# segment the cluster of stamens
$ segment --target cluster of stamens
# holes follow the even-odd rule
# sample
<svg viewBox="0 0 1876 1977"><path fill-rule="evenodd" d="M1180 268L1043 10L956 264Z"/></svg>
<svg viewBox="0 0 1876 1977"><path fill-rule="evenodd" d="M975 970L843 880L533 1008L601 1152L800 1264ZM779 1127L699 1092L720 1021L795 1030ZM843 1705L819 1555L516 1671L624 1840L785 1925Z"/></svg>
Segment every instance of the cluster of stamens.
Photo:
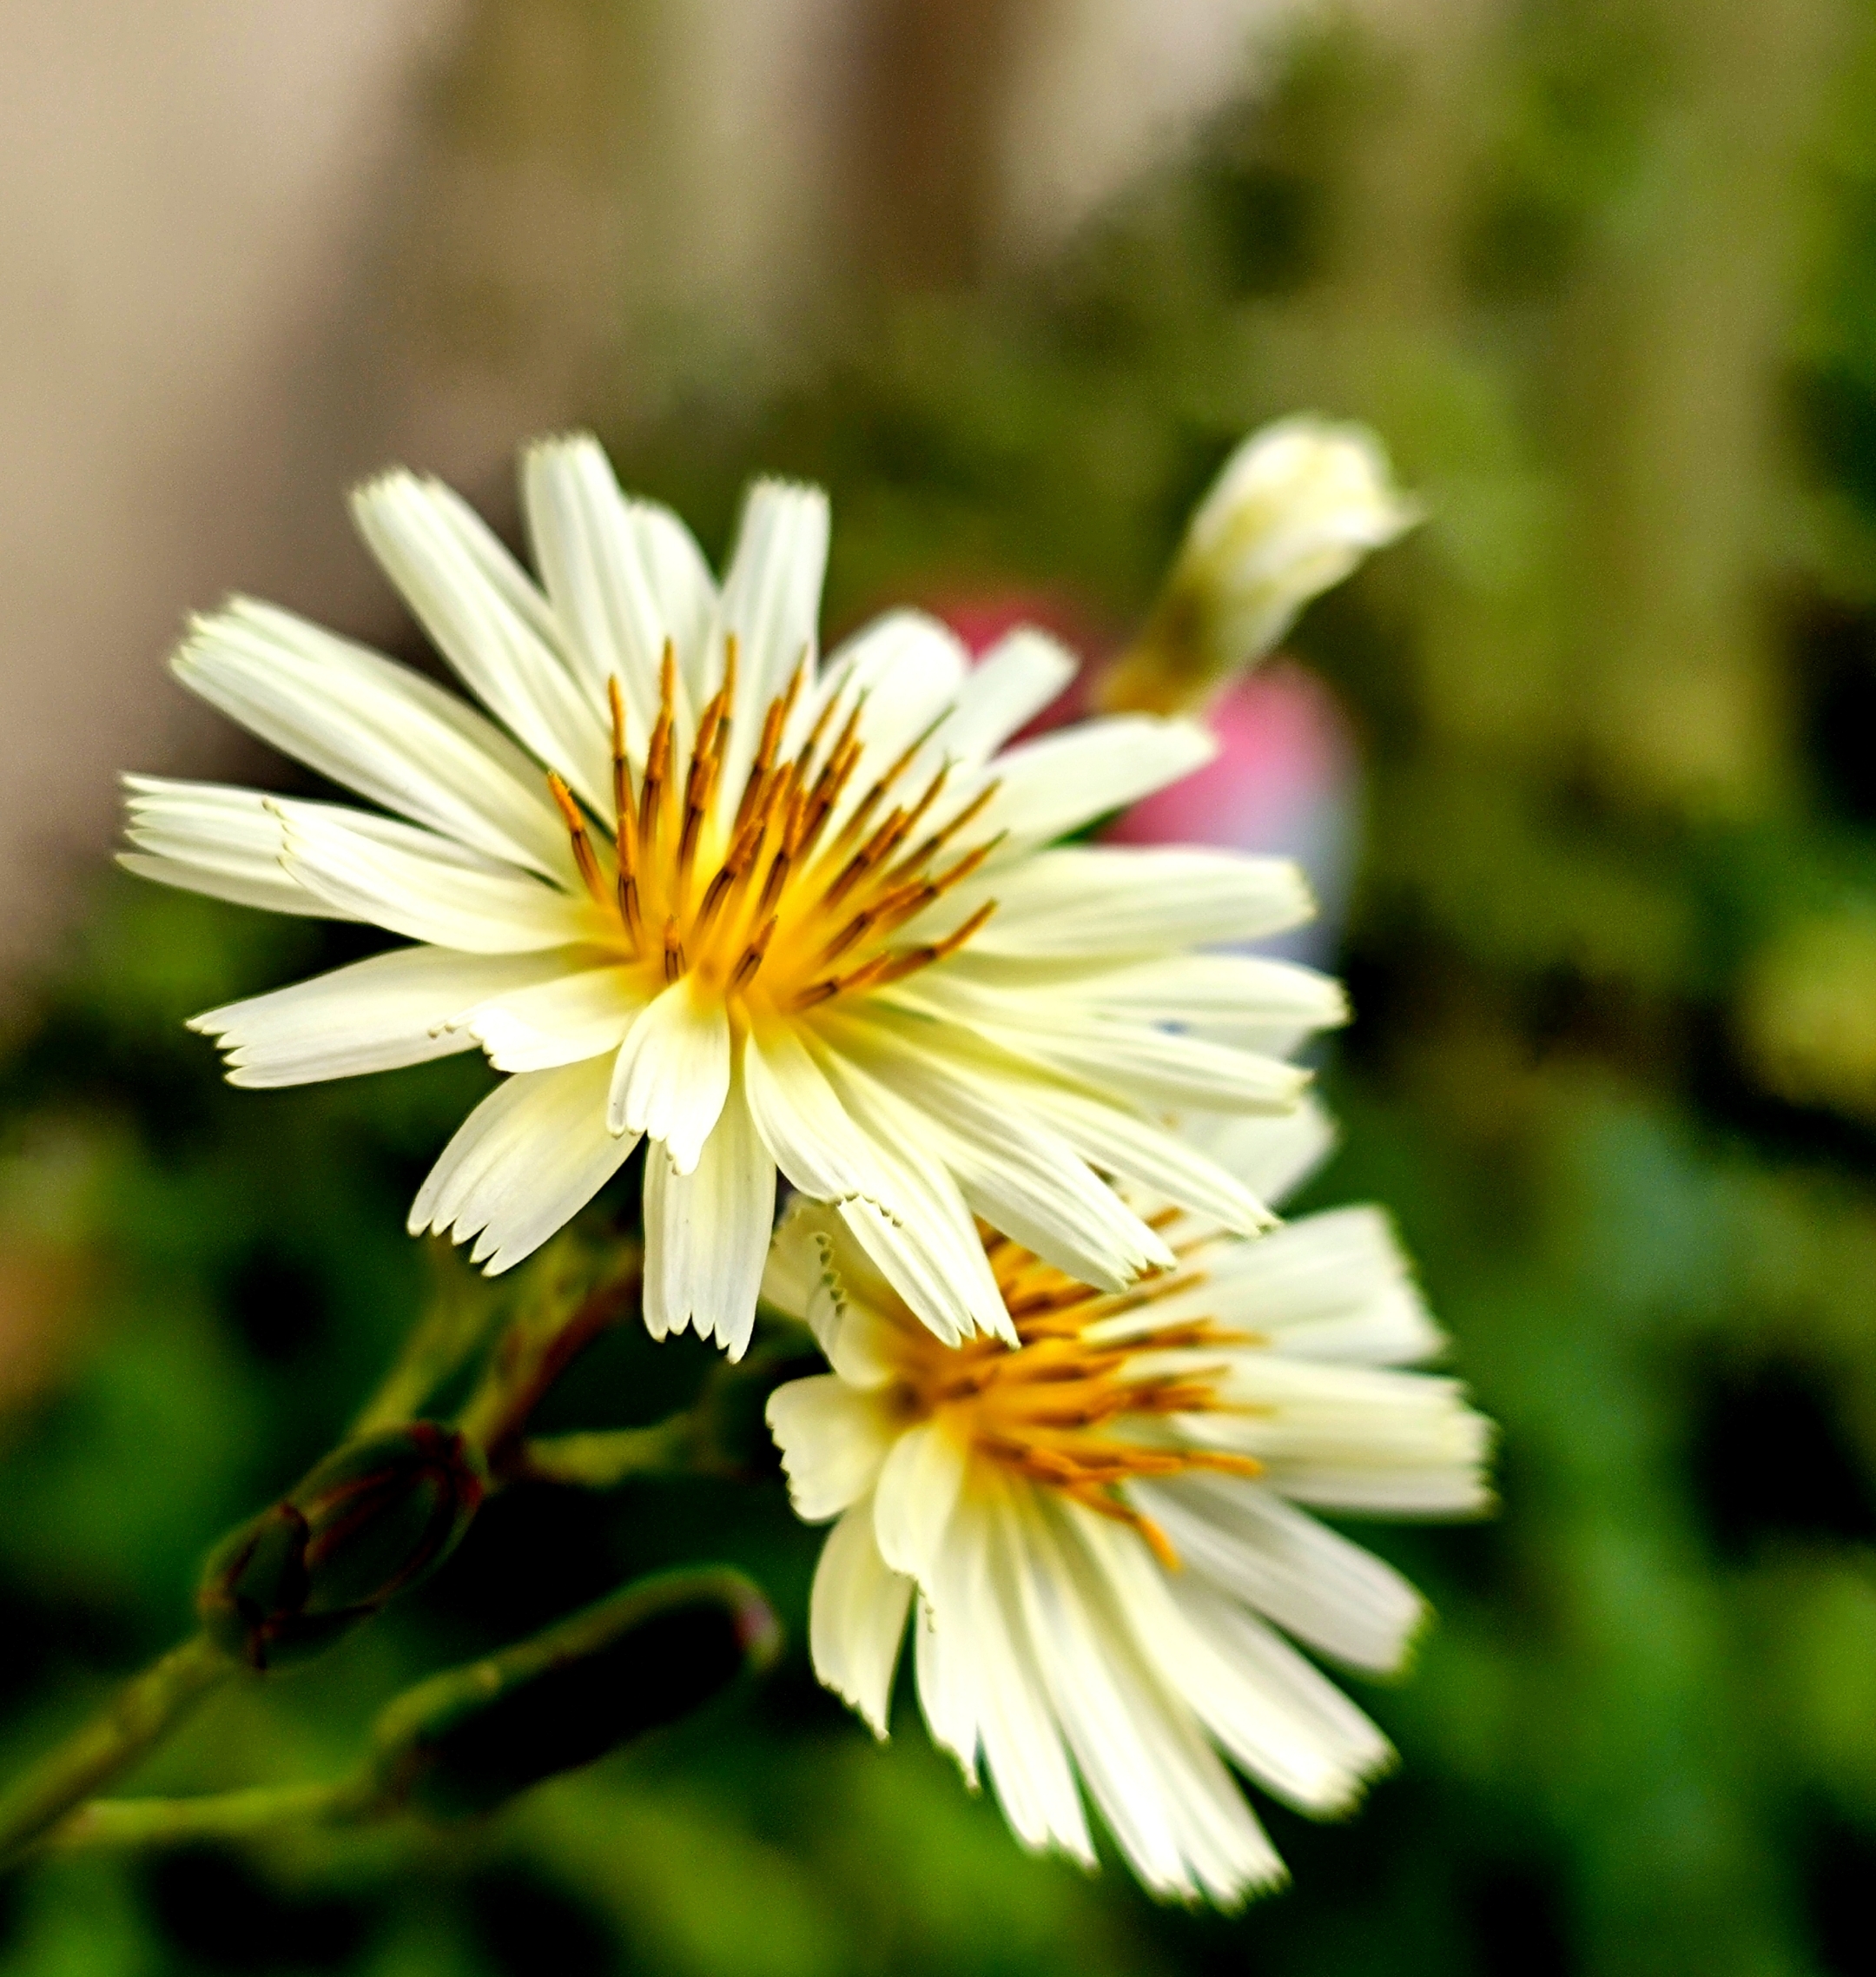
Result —
<svg viewBox="0 0 1876 1977"><path fill-rule="evenodd" d="M1122 1494L1125 1483L1203 1470L1256 1478L1263 1466L1250 1457L1192 1447L1153 1433L1149 1422L1231 1407L1219 1392L1225 1364L1185 1365L1176 1372L1143 1370L1140 1362L1167 1352L1200 1352L1258 1343L1252 1334L1227 1330L1209 1318L1128 1332L1123 1342L1090 1339L1089 1328L1192 1286L1198 1276L1185 1267L1156 1273L1122 1294L1104 1294L1065 1275L1009 1239L985 1230L985 1250L1018 1335L1018 1347L983 1336L948 1347L915 1321L902 1329L900 1396L908 1418L942 1420L967 1439L971 1453L1030 1482L1054 1489L1097 1514L1133 1528L1169 1570L1180 1563L1165 1532Z"/></svg>
<svg viewBox="0 0 1876 1977"><path fill-rule="evenodd" d="M894 945L898 931L981 868L1000 840L987 839L941 868L940 858L981 814L996 790L992 783L948 821L916 838L943 792L950 765L941 765L915 799L885 807L931 732L918 736L830 829L866 750L860 736L864 696L855 693L838 730L834 718L846 696L831 696L799 749L782 760L782 740L809 673L805 662L770 705L733 815L722 797L737 674L737 645L727 638L723 684L703 711L681 784L677 764L675 655L667 641L661 667L661 704L636 787L627 750L626 711L617 677L609 681L615 827L610 873L582 809L562 778L550 773L549 786L569 830L575 863L591 895L618 922L625 951L671 983L690 971L726 996L783 1011L802 1011L841 995L893 983L957 951L981 928L995 907L988 902L940 942Z"/></svg>

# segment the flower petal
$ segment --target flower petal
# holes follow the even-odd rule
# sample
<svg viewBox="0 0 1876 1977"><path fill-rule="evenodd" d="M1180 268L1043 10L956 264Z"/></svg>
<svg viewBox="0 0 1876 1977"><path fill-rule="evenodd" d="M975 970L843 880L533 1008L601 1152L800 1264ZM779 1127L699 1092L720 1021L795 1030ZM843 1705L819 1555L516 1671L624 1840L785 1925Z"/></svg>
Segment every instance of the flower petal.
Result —
<svg viewBox="0 0 1876 1977"><path fill-rule="evenodd" d="M474 511L442 484L398 471L366 484L353 495L353 514L370 548L439 650L476 695L537 759L558 771L597 815L610 815L611 757L605 722L560 651L561 633L545 602Z"/></svg>
<svg viewBox="0 0 1876 1977"><path fill-rule="evenodd" d="M929 1585L962 1486L966 1463L964 1450L955 1434L935 1421L926 1421L903 1432L894 1443L879 1471L874 1496L874 1526L882 1557L890 1568Z"/></svg>
<svg viewBox="0 0 1876 1977"><path fill-rule="evenodd" d="M915 1582L887 1567L873 1537L871 1504L863 1500L847 1511L829 1536L815 1574L809 1611L809 1649L818 1679L849 1702L882 1739L887 1735L893 1677L904 1634Z"/></svg>
<svg viewBox="0 0 1876 1977"><path fill-rule="evenodd" d="M1098 1007L1078 1005L1047 989L990 987L936 968L912 980L895 998L903 1008L932 1009L972 1028L987 1041L1098 1091L1117 1094L1156 1109L1288 1111L1298 1102L1312 1074L1279 1060L1168 1029L1109 1019Z"/></svg>
<svg viewBox="0 0 1876 1977"><path fill-rule="evenodd" d="M281 1087L368 1073L430 1061L473 1046L469 1034L446 1028L450 1018L483 998L550 980L570 966L565 950L518 955L475 955L431 947L415 947L382 954L268 994L218 1008L191 1019L188 1028L216 1039L228 1061L229 1083L249 1088Z"/></svg>
<svg viewBox="0 0 1876 1977"><path fill-rule="evenodd" d="M604 938L606 925L591 903L521 874L471 869L449 841L401 825L393 839L383 822L333 807L272 800L269 806L282 822L282 866L307 890L347 913L412 938L472 953L524 953Z"/></svg>
<svg viewBox="0 0 1876 1977"><path fill-rule="evenodd" d="M446 1231L458 1242L476 1237L472 1259L496 1275L521 1261L583 1207L624 1163L637 1141L615 1137L605 1129L605 1100L611 1065L603 1058L559 1068L509 1077L477 1107L447 1145L417 1196L407 1221L411 1234Z"/></svg>
<svg viewBox="0 0 1876 1977"><path fill-rule="evenodd" d="M1063 998L1136 1021L1206 1025L1205 1035L1220 1041L1253 1041L1258 1033L1279 1028L1304 1034L1338 1026L1348 1021L1347 997L1337 980L1311 968L1268 957L1239 955L1181 954L1109 971L1079 975L1054 990Z"/></svg>
<svg viewBox="0 0 1876 1977"><path fill-rule="evenodd" d="M1159 1524L1189 1571L1210 1580L1225 1592L1312 1646L1352 1666L1381 1675L1396 1671L1427 1611L1425 1602L1393 1568L1257 1483L1197 1472L1155 1484L1135 1484L1132 1493L1138 1506Z"/></svg>
<svg viewBox="0 0 1876 1977"><path fill-rule="evenodd" d="M722 1112L730 1087L730 1032L726 1008L721 995L701 987L695 975L687 974L670 984L641 1010L619 1048L611 1079L606 1122L612 1132L644 1133L654 1141L663 1141L670 1163L680 1175L691 1174Z"/></svg>
<svg viewBox="0 0 1876 1977"><path fill-rule="evenodd" d="M455 1027L483 1047L495 1068L506 1073L540 1070L615 1051L644 1003L638 972L618 965L559 969L552 978L537 977L463 1008Z"/></svg>
<svg viewBox="0 0 1876 1977"><path fill-rule="evenodd" d="M899 1149L918 1148L929 1135L922 1115L831 1048L822 1058L848 1114L865 1134L885 1187L878 1201L855 1198L840 1204L841 1219L910 1308L936 1335L950 1343L979 1330L1015 1343L1014 1329L986 1259L972 1216L952 1174L941 1160L902 1156Z"/></svg>
<svg viewBox="0 0 1876 1977"><path fill-rule="evenodd" d="M170 664L179 681L267 742L373 802L481 852L554 878L572 878L568 840L539 771L506 736L461 698L407 668L273 606L237 598L224 611L196 621Z"/></svg>
<svg viewBox="0 0 1876 1977"><path fill-rule="evenodd" d="M570 658L596 711L608 709L608 678L618 678L628 713L628 747L639 765L660 704L660 667L664 642L670 638L684 678L698 667L717 596L703 557L684 525L666 511L627 503L601 446L588 434L535 443L523 457L524 506L536 562L565 636Z"/></svg>
<svg viewBox="0 0 1876 1977"><path fill-rule="evenodd" d="M1267 1485L1298 1502L1322 1508L1390 1516L1474 1515L1489 1502L1481 1471L1492 1434L1490 1423L1468 1407L1458 1383L1420 1374L1311 1362L1267 1352L1234 1353L1220 1391L1228 1408L1180 1418L1182 1432L1193 1441L1251 1456L1261 1464Z"/></svg>
<svg viewBox="0 0 1876 1977"><path fill-rule="evenodd" d="M831 1372L784 1383L770 1396L765 1417L781 1453L793 1506L803 1520L814 1524L831 1518L870 1493L896 1439L897 1431L889 1413L876 1396L857 1392Z"/></svg>
<svg viewBox="0 0 1876 1977"><path fill-rule="evenodd" d="M655 1147L648 1152L644 1197L646 1245L644 1317L648 1330L657 1339L693 1326L701 1339L714 1338L732 1360L740 1359L749 1344L774 1220L776 1167L756 1135L740 1088L733 1085L692 1172L683 1174Z"/></svg>
<svg viewBox="0 0 1876 1977"><path fill-rule="evenodd" d="M827 1040L921 1114L933 1136L933 1148L957 1177L968 1204L997 1228L1081 1281L1118 1292L1147 1268L1171 1266L1172 1253L1113 1190L1097 1179L1068 1143L1025 1114L1019 1088L916 1047L916 1030L896 1031L888 1023L833 1019L822 1026Z"/></svg>
<svg viewBox="0 0 1876 1977"><path fill-rule="evenodd" d="M1156 957L1172 949L1258 939L1299 924L1315 910L1306 883L1293 861L1207 850L1072 846L1047 850L977 875L910 924L908 937L935 938L960 925L988 901L997 902L996 912L969 944L972 954L1050 959Z"/></svg>
<svg viewBox="0 0 1876 1977"><path fill-rule="evenodd" d="M1037 1648L1027 1630L1024 1584L1029 1565L1014 1512L1000 1490L986 1509L986 1564L968 1631L971 1651L980 1669L978 1723L986 1766L1005 1815L1021 1841L1034 1849L1054 1845L1092 1869L1096 1861L1074 1777L1052 1708L1041 1686ZM946 1600L944 1625L952 1623L951 1601Z"/></svg>
<svg viewBox="0 0 1876 1977"><path fill-rule="evenodd" d="M1185 1703L1172 1695L1142 1659L1126 1617L1087 1548L1093 1517L1031 1494L1023 1529L1031 1566L1023 1584L1030 1637L1037 1643L1046 1686L1076 1763L1107 1824L1144 1884L1159 1894L1189 1899L1206 1892L1223 1906L1233 1906L1248 1890L1280 1884L1285 1870L1270 1842Z"/></svg>
<svg viewBox="0 0 1876 1977"><path fill-rule="evenodd" d="M1005 636L977 662L956 691L953 714L946 720L938 737L945 750L965 762L982 764L1010 737L1063 692L1079 669L1079 661L1063 645L1034 627L1020 626Z"/></svg>
<svg viewBox="0 0 1876 1977"><path fill-rule="evenodd" d="M126 776L127 836L138 850L118 855L124 868L154 881L245 905L299 916L350 920L362 918L309 891L281 867L283 830L279 814L261 792L224 785Z"/></svg>
<svg viewBox="0 0 1876 1977"><path fill-rule="evenodd" d="M1084 722L1022 744L996 757L992 766L1001 788L983 816L986 829L1008 831L1016 839L1033 845L1065 835L1111 811L1119 810L1212 761L1219 745L1209 731L1195 722L1127 714Z"/></svg>
<svg viewBox="0 0 1876 1977"><path fill-rule="evenodd" d="M784 1176L803 1193L819 1200L836 1201L862 1195L878 1200L886 1187L866 1136L850 1119L824 1074L792 1027L751 1028L743 1048L743 1076L756 1126Z"/></svg>
<svg viewBox="0 0 1876 1977"><path fill-rule="evenodd" d="M737 691L721 788L740 793L759 737L763 714L803 661L815 657L829 526L827 496L819 488L774 480L759 480L749 490L720 598L715 631L707 644L703 672L693 690L699 708L723 682L724 637L733 634L737 640Z"/></svg>
<svg viewBox="0 0 1876 1977"><path fill-rule="evenodd" d="M1336 1132L1326 1113L1313 1098L1306 1095L1294 1112L1272 1118L1196 1114L1185 1122L1182 1136L1197 1152L1229 1172L1260 1199L1278 1204L1296 1190L1326 1160L1333 1148Z"/></svg>
<svg viewBox="0 0 1876 1977"><path fill-rule="evenodd" d="M1035 1084L1024 1088L1025 1101L1094 1167L1123 1181L1132 1182L1235 1233L1254 1234L1272 1227L1275 1219L1262 1198L1183 1134L1166 1131L1149 1119L1061 1084ZM1289 1114L1274 1118L1231 1119L1231 1123L1273 1128L1288 1124Z"/></svg>
<svg viewBox="0 0 1876 1977"><path fill-rule="evenodd" d="M1114 1609L1124 1616L1141 1652L1167 1689L1182 1698L1232 1757L1268 1789L1299 1809L1321 1816L1345 1811L1358 1795L1363 1781L1387 1765L1392 1754L1378 1730L1323 1676L1258 1622L1204 1584L1175 1585L1133 1535L1080 1511L1081 1541L1111 1584Z"/></svg>

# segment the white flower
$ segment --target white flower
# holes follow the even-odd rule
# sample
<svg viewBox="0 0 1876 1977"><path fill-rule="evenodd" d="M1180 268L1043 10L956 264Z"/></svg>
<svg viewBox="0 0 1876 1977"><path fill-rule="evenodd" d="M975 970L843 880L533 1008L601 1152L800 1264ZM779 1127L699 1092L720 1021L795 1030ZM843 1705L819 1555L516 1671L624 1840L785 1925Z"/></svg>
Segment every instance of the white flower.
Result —
<svg viewBox="0 0 1876 1977"><path fill-rule="evenodd" d="M1044 847L1198 765L1212 745L1193 725L1137 717L1105 720L996 752L1067 682L1074 661L1037 632L1016 632L975 667L944 627L909 612L882 618L819 665L816 631L829 522L824 496L804 486L756 485L720 591L681 522L620 493L597 444L581 438L538 445L525 456L525 514L541 589L450 491L400 472L360 491L356 514L370 545L484 712L419 675L274 608L243 600L197 624L173 663L183 682L269 742L379 807L370 810L213 785L130 777L128 866L155 879L279 911L368 921L418 943L199 1017L242 1085L278 1086L404 1066L479 1045L506 1078L453 1137L418 1195L409 1226L448 1231L495 1271L519 1261L590 1200L645 1136L646 1322L657 1336L691 1324L739 1352L748 1338L781 1174L838 1213L912 1306L946 1339L1009 1326L971 1219L980 1213L1063 1266L1113 1289L1169 1260L1163 1241L1094 1176L1113 1170L1245 1230L1266 1219L1251 1190L1153 1123L1172 1106L1282 1111L1296 1103L1305 1077L1277 1059L1291 1034L1341 1020L1336 986L1294 966L1189 949L1271 933L1307 916L1306 889L1290 863L1206 851Z"/></svg>
<svg viewBox="0 0 1876 1977"><path fill-rule="evenodd" d="M1027 1846L1094 1859L1077 1777L1144 1882L1157 1894L1229 1904L1282 1878L1283 1867L1219 1754L1293 1806L1316 1815L1341 1812L1392 1755L1380 1732L1283 1635L1358 1670L1396 1670L1422 1617L1422 1601L1393 1570L1298 1507L1399 1517L1476 1511L1489 1428L1450 1380L1395 1370L1440 1347L1384 1219L1363 1207L1319 1214L1245 1241L1175 1211L1153 1219L1178 1254L1173 1268L1126 1294L1103 1294L1070 1281L1003 1237L985 1240L1021 1345L982 1339L946 1347L914 1319L832 1217L797 1207L780 1229L766 1287L773 1302L811 1323L835 1370L779 1387L768 1410L799 1515L835 1523L814 1579L809 1643L818 1674L884 1736L895 1669L915 1589L917 1691L930 1732L975 1784L980 1755L1014 1831ZM1312 1108L1279 1122L1228 1121L1206 1135L1258 1193L1280 1193L1324 1148L1327 1131Z"/></svg>
<svg viewBox="0 0 1876 1977"><path fill-rule="evenodd" d="M1120 661L1103 684L1102 698L1108 706L1169 710L1204 700L1274 648L1307 603L1348 576L1367 553L1396 539L1420 519L1420 510L1396 489L1380 441L1365 427L1296 416L1252 433L1233 453L1192 515L1159 605L1139 644Z"/></svg>

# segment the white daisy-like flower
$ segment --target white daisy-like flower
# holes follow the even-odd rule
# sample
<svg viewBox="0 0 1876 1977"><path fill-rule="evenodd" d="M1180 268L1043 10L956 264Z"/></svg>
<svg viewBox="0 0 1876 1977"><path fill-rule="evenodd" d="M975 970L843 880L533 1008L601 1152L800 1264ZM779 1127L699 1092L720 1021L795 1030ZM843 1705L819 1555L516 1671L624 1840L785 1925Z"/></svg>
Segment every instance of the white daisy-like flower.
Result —
<svg viewBox="0 0 1876 1977"><path fill-rule="evenodd" d="M975 666L946 628L913 612L884 616L819 664L816 633L829 512L818 490L765 481L753 488L720 590L688 531L669 511L623 496L597 443L574 437L528 450L522 491L539 587L462 501L438 483L393 472L354 497L364 537L480 709L410 670L275 608L242 599L196 623L173 664L182 681L266 740L379 807L367 810L216 785L129 777L129 867L152 878L269 909L370 922L417 943L198 1017L241 1085L276 1087L407 1065L479 1045L505 1079L452 1139L415 1200L410 1228L446 1231L493 1271L519 1262L589 1200L646 1137L644 1317L657 1336L693 1325L738 1352L748 1340L781 1175L837 1213L913 1309L945 1339L1010 1326L972 1220L978 1213L1089 1281L1113 1290L1171 1260L1163 1240L1096 1177L1114 1172L1245 1231L1268 1219L1252 1190L1153 1122L1174 1106L1281 1112L1298 1102L1305 1075L1278 1060L1291 1035L1342 1019L1334 983L1278 962L1191 950L1275 932L1308 915L1307 889L1290 863L1209 851L1050 846L1065 835L1192 770L1212 747L1195 725L1132 715L1002 746L1066 685L1075 662L1038 632L1017 632Z"/></svg>
<svg viewBox="0 0 1876 1977"><path fill-rule="evenodd" d="M809 1644L817 1673L882 1736L913 1594L917 1692L930 1732L975 1784L980 1760L1020 1841L1094 1861L1079 1781L1142 1881L1156 1894L1231 1904L1282 1879L1284 1868L1224 1761L1307 1814L1341 1813L1392 1756L1382 1733L1290 1641L1364 1672L1397 1670L1424 1613L1420 1597L1393 1570L1315 1519L1311 1509L1399 1517L1476 1512L1490 1429L1450 1380L1400 1370L1441 1346L1384 1218L1367 1207L1315 1214L1248 1241L1176 1208L1152 1218L1177 1254L1172 1266L1123 1294L1096 1292L994 1233L983 1239L1020 1343L981 1338L947 1346L915 1319L834 1217L804 1206L783 1220L765 1288L773 1302L811 1324L834 1370L777 1388L768 1411L799 1515L835 1523L813 1581ZM1256 1192L1277 1196L1322 1154L1328 1131L1311 1107L1282 1122L1216 1121L1204 1137Z"/></svg>

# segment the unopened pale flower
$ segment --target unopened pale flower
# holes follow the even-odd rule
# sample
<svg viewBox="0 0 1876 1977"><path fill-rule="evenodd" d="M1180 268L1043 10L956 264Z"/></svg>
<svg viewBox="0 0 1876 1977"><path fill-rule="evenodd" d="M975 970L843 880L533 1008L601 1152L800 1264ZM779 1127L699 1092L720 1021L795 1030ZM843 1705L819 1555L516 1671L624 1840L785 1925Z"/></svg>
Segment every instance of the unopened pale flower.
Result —
<svg viewBox="0 0 1876 1977"><path fill-rule="evenodd" d="M1419 519L1419 510L1396 488L1380 442L1368 428L1297 416L1252 434L1233 453L1192 515L1162 596L1141 639L1110 670L1100 694L1108 707L1167 711L1201 704L1276 645L1307 603L1348 576L1368 552L1396 539Z"/></svg>
<svg viewBox="0 0 1876 1977"><path fill-rule="evenodd" d="M1265 1219L1253 1192L1154 1123L1170 1108L1283 1111L1298 1101L1304 1075L1278 1060L1286 1035L1341 1019L1334 984L1282 963L1192 950L1272 933L1308 915L1306 888L1289 863L1207 851L1050 847L1051 842L1190 770L1212 747L1193 725L1140 717L1106 719L998 751L1066 683L1074 662L1040 633L1015 633L974 668L951 633L915 612L883 617L819 664L816 630L829 516L818 490L756 485L720 590L688 531L666 510L624 497L596 443L576 438L530 449L522 486L539 588L464 503L439 484L394 473L360 490L355 511L367 541L479 707L392 661L268 605L241 600L197 624L174 663L186 685L376 809L274 797L245 789L131 777L129 866L153 878L270 909L369 922L417 942L199 1018L242 1085L280 1086L404 1066L479 1045L505 1078L452 1138L416 1198L410 1227L447 1231L495 1271L524 1258L593 1196L645 1138L646 1321L657 1335L692 1324L739 1352L748 1337L782 1175L838 1213L913 1307L946 1339L1009 1326L972 1220L979 1213L1064 1267L1113 1289L1169 1260L1163 1240L1095 1177L1116 1172L1245 1230Z"/></svg>
<svg viewBox="0 0 1876 1977"><path fill-rule="evenodd" d="M981 1763L1019 1839L1093 1862L1084 1791L1144 1882L1159 1894L1229 1904L1282 1878L1282 1865L1225 1761L1306 1814L1338 1814L1392 1755L1379 1731L1292 1643L1364 1672L1395 1670L1423 1615L1421 1599L1397 1572L1311 1517L1311 1510L1398 1517L1464 1514L1481 1508L1488 1427L1450 1380L1399 1370L1440 1346L1385 1220L1371 1208L1317 1214L1247 1241L1173 1209L1153 1217L1177 1258L1166 1273L1119 1296L1079 1285L1003 1237L986 1240L1019 1345L984 1338L947 1347L915 1320L833 1217L807 1207L783 1220L767 1283L771 1299L811 1323L835 1370L778 1388L769 1411L799 1514L835 1520L813 1583L809 1643L817 1672L883 1736L898 1656L913 1601L917 1691L930 1732L975 1782ZM1312 1109L1283 1121L1215 1123L1206 1141L1258 1193L1277 1195L1321 1152L1325 1132Z"/></svg>

